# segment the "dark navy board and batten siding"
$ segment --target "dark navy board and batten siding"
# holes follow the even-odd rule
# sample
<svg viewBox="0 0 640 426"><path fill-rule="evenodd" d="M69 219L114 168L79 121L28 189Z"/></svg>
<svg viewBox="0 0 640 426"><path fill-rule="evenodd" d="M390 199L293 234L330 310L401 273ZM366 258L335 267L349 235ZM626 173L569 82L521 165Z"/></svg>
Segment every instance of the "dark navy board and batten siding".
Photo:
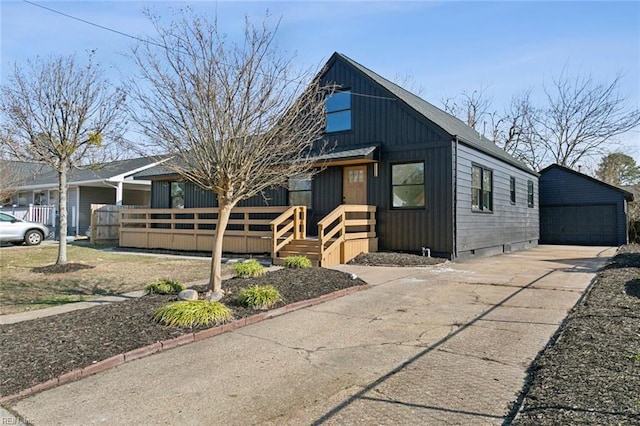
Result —
<svg viewBox="0 0 640 426"><path fill-rule="evenodd" d="M537 176L510 165L478 151L459 142L457 152L457 237L456 242L458 257L467 257L475 251L482 250L498 253L536 245L539 238L538 180ZM476 165L491 170L493 174L493 212L477 212L472 210L471 165ZM534 207L528 207L528 191L527 184L529 180L534 182ZM516 177L516 202L512 205L510 195L510 177Z"/></svg>
<svg viewBox="0 0 640 426"><path fill-rule="evenodd" d="M375 177L373 164L367 165L367 204L377 205L376 228L380 250L420 251L422 247L429 247L433 252L451 254L453 246L451 196L451 136L382 87L341 61L335 61L324 77L325 83L339 82L341 86L352 91L352 130L347 132L331 133L326 136L330 144L335 144L341 147L354 146L380 145L380 160ZM426 207L413 209L395 209L391 207L391 164L404 162L424 162ZM342 183L342 167L334 167L326 170L316 177L314 188L314 214L320 218L341 203Z"/></svg>
<svg viewBox="0 0 640 426"><path fill-rule="evenodd" d="M624 192L587 176L560 166L555 165L542 170L540 178L541 194L540 198L541 210L540 229L541 243L558 244L606 245L622 245L627 243L627 220L625 210L625 196Z"/></svg>
<svg viewBox="0 0 640 426"><path fill-rule="evenodd" d="M537 177L509 164L509 160L501 159L480 153L481 148L458 149L458 164L454 159L454 136L432 120L442 123L444 112L433 113L435 107L422 108L419 99L400 90L389 82L371 72L334 54L323 77L323 83L337 82L344 90L351 90L351 130L326 134L328 145L340 148L378 146L378 164L367 163L367 204L377 206L376 225L379 250L416 251L428 246L434 254L455 257L454 243L468 251L499 246L501 250L511 247L522 248L520 244L537 244L538 232ZM391 205L391 172L393 163L424 162L425 178L425 207L412 209L394 209ZM342 202L343 166L329 166L314 177L312 185L312 206L308 218L310 236L317 233L317 222ZM494 170L494 213L490 215L471 215L471 161ZM215 206L215 199L190 186L186 186L185 207ZM152 190L152 207L169 208L169 187L167 182L154 182ZM526 207L526 182L529 178L536 183L536 205L531 210ZM509 178L512 174L518 178L518 204L512 208L509 199ZM268 205L286 205L288 201L287 190L281 189L275 191ZM265 205L264 200L255 196L243 205ZM458 181L454 183L454 166L457 166ZM456 242L454 216L458 221ZM454 191L457 185L458 196L454 203ZM489 145L488 151L495 151L495 147Z"/></svg>

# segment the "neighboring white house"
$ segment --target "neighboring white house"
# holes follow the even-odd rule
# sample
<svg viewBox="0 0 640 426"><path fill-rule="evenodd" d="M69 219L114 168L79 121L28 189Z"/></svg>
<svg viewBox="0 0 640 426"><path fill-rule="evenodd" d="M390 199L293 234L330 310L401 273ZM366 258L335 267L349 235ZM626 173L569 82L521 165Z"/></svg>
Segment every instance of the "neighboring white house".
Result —
<svg viewBox="0 0 640 426"><path fill-rule="evenodd" d="M166 161L155 157L145 157L116 161L85 169L75 169L68 174L67 210L68 216L68 235L89 235L91 223L91 204L102 204L148 206L150 202L151 181L133 179L133 175ZM10 199L0 200L2 211L10 212L21 218L43 223L54 227L58 200L58 173L46 164L1 160L4 167L11 168L16 191Z"/></svg>

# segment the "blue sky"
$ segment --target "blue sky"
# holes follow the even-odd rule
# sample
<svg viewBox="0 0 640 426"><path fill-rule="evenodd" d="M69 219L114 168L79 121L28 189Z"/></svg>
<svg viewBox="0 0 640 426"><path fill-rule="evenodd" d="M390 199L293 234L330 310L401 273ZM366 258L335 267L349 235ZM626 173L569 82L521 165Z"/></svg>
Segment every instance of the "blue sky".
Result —
<svg viewBox="0 0 640 426"><path fill-rule="evenodd" d="M321 1L184 2L156 1L34 1L39 4L110 28L141 37L153 34L153 29L141 11L145 5L168 18L173 8L189 3L197 12L217 13L219 20L231 36L240 35L246 13L255 22L261 22L268 8L273 24L281 17L277 42L289 52L296 53L299 66L317 68L337 50L387 78L409 74L422 89L421 96L439 107L442 99L481 88L493 99L493 108L499 111L506 107L512 96L528 89L532 89L534 97L540 96L543 83L548 83L564 69L573 74L580 72L597 80L610 81L618 72L622 73L622 93L628 97L630 107L640 108L640 2L545 1L470 1ZM96 49L98 57L114 81L132 73L132 65L124 55L135 44L133 40L53 13L22 1L1 0L1 45L0 82L4 84L13 64L38 55L78 53ZM624 149L640 160L640 132L636 131L624 138Z"/></svg>

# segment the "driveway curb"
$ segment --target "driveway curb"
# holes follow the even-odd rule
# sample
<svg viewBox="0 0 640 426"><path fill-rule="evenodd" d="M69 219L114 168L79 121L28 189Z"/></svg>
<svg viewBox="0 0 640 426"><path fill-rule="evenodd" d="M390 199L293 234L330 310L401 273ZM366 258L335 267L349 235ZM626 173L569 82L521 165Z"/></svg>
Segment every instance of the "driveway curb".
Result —
<svg viewBox="0 0 640 426"><path fill-rule="evenodd" d="M157 353L198 341L206 339L275 317L294 311L335 299L374 287L368 283L364 285L349 287L311 299L296 302L274 309L236 320L229 323L196 332L185 334L172 339L160 341L149 345L116 355L88 366L76 369L23 390L17 393L0 397L0 404L23 398L94 374L108 370L120 365Z"/></svg>

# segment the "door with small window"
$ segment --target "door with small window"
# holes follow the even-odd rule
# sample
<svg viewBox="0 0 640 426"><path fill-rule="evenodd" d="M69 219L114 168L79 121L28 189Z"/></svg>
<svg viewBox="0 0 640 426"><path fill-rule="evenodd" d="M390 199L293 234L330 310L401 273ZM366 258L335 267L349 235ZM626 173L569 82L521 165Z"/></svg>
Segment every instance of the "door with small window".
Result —
<svg viewBox="0 0 640 426"><path fill-rule="evenodd" d="M356 166L344 167L343 172L343 204L348 204L367 205L367 165L362 165L360 166Z"/></svg>

